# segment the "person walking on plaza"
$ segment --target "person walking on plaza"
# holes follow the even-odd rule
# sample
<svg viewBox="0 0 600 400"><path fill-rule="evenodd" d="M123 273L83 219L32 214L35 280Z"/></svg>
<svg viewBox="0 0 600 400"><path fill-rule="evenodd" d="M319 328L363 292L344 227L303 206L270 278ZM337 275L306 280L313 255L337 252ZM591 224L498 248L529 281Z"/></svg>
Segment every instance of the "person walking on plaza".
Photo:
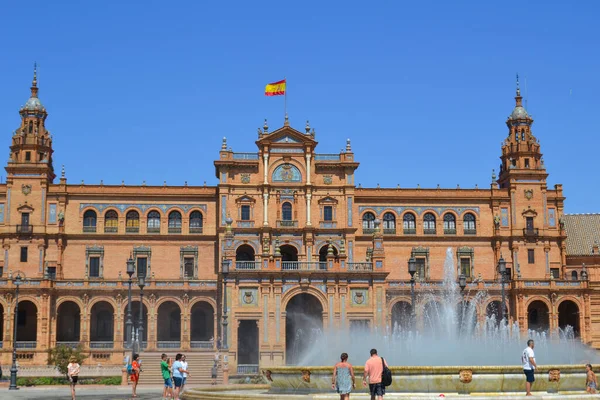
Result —
<svg viewBox="0 0 600 400"><path fill-rule="evenodd" d="M218 369L217 362L215 361L212 368L211 369L211 383L212 385L216 385L217 383L217 377Z"/></svg>
<svg viewBox="0 0 600 400"><path fill-rule="evenodd" d="M161 371L162 377L164 381L164 386L162 398L164 399L168 399L173 397L173 386L171 376L171 372L169 363L167 359L167 356L164 352L161 356Z"/></svg>
<svg viewBox="0 0 600 400"><path fill-rule="evenodd" d="M173 377L175 389L174 396L175 400L179 400L179 396L182 384L183 384L183 373L190 375L188 371L184 369L181 361L182 355L181 353L178 353L175 358L175 362L173 364Z"/></svg>
<svg viewBox="0 0 600 400"><path fill-rule="evenodd" d="M349 400L352 389L355 388L355 377L353 367L350 363L347 362L348 358L348 353L341 353L341 361L334 365L332 383L332 387L340 396L340 400Z"/></svg>
<svg viewBox="0 0 600 400"><path fill-rule="evenodd" d="M592 365L587 363L586 368L586 391L591 394L596 394L598 385L596 376L592 369Z"/></svg>
<svg viewBox="0 0 600 400"><path fill-rule="evenodd" d="M188 363L186 360L186 356L184 355L182 355L181 364L182 362L183 368L186 372L183 373L183 380L180 392L180 395L183 394L184 390L185 390L186 380L188 375L187 373L188 367Z"/></svg>
<svg viewBox="0 0 600 400"><path fill-rule="evenodd" d="M363 379L363 386L367 386L367 377L368 379L371 400L383 400L385 393L385 387L382 382L383 365L388 366L386 362L379 357L376 349L371 349L370 352L371 357L367 361L365 365Z"/></svg>
<svg viewBox="0 0 600 400"><path fill-rule="evenodd" d="M139 354L134 354L132 360L133 358L132 365L132 369L133 373L131 374L132 390L132 397L137 397L137 392L136 394L137 386L139 381L140 371Z"/></svg>
<svg viewBox="0 0 600 400"><path fill-rule="evenodd" d="M78 375L80 371L80 365L77 361L76 357L70 356L69 363L67 367L67 372L70 383L72 400L75 400L76 396L75 391L75 386L78 380Z"/></svg>
<svg viewBox="0 0 600 400"><path fill-rule="evenodd" d="M535 360L534 350L534 341L530 339L527 342L527 347L523 351L521 358L523 366L524 373L526 377L526 396L532 396L531 391L532 384L536 380L534 375L537 364Z"/></svg>

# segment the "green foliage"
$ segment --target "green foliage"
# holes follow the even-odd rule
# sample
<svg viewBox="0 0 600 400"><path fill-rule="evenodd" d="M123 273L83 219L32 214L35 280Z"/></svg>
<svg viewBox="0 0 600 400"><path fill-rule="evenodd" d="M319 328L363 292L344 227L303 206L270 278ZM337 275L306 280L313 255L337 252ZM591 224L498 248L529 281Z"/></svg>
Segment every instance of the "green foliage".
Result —
<svg viewBox="0 0 600 400"><path fill-rule="evenodd" d="M67 378L68 378L67 374L68 370L67 367L69 363L69 359L73 356L77 359L77 362L81 365L84 360L88 358L87 356L83 354L83 348L80 344L75 348L68 347L63 345L60 345L48 351L49 355L49 364L54 365L59 372Z"/></svg>
<svg viewBox="0 0 600 400"><path fill-rule="evenodd" d="M41 386L64 385L69 385L70 383L67 378L59 377L21 377L17 379L17 386ZM115 376L113 377L107 377L85 378L78 380L78 385L89 385L93 384L98 385L121 385L121 376Z"/></svg>

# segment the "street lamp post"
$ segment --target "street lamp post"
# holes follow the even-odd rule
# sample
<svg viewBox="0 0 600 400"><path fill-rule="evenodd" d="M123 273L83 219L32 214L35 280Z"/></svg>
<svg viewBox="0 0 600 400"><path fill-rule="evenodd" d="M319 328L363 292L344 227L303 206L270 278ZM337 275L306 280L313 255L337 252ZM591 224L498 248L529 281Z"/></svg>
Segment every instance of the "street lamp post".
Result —
<svg viewBox="0 0 600 400"><path fill-rule="evenodd" d="M131 311L132 301L132 276L135 272L135 265L134 261L130 254L130 256L126 263L126 271L129 277L128 284L128 301L126 321L125 326L125 336L126 346L131 346L133 352L132 339L132 326L133 324Z"/></svg>
<svg viewBox="0 0 600 400"><path fill-rule="evenodd" d="M505 284L506 266L506 262L503 258L502 256L501 256L498 262L498 270L500 275L501 285L501 298L500 317L500 321L503 323L505 316Z"/></svg>
<svg viewBox="0 0 600 400"><path fill-rule="evenodd" d="M140 353L143 348L143 333L144 329L143 324L143 290L145 286L145 277L143 276L139 276L138 279L138 285L140 289L140 303L139 322L138 335L139 349Z"/></svg>
<svg viewBox="0 0 600 400"><path fill-rule="evenodd" d="M461 290L461 326L459 327L462 331L462 325L464 325L464 321L466 309L465 297L464 296L464 291L466 287L466 276L462 273L459 277L459 286Z"/></svg>
<svg viewBox="0 0 600 400"><path fill-rule="evenodd" d="M222 331L223 339L223 349L228 350L228 342L227 327L228 323L227 318L228 318L227 313L227 276L229 272L229 260L225 260L222 264L222 271L224 287L223 292L223 315L222 319L223 333Z"/></svg>
<svg viewBox="0 0 600 400"><path fill-rule="evenodd" d="M414 257L411 257L408 262L408 270L411 277L410 281L411 285L411 324L414 328L416 316L415 311L415 281L414 276L416 272L416 261Z"/></svg>
<svg viewBox="0 0 600 400"><path fill-rule="evenodd" d="M13 282L16 288L15 301L13 328L13 344L12 365L10 371L10 383L9 390L18 390L17 383L17 373L18 371L16 363L17 347L17 328L18 322L19 286L22 284L25 277L24 273L17 271L15 274Z"/></svg>

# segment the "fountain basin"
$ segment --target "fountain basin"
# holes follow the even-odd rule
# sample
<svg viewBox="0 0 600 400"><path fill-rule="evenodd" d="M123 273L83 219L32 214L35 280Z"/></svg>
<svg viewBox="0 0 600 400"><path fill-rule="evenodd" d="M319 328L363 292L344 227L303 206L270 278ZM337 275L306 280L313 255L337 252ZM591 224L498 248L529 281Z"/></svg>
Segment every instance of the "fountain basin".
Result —
<svg viewBox="0 0 600 400"><path fill-rule="evenodd" d="M394 393L451 393L466 394L489 393L512 393L525 391L525 378L521 366L440 366L424 367L399 366L390 368L393 373L393 383L387 390ZM333 367L300 367L272 367L263 369L263 374L271 382L269 393L280 394L295 394L326 393L331 391L331 382ZM585 367L573 365L541 366L535 376L534 391L550 393L567 392L579 392L585 390ZM355 367L355 371L357 390L362 389L362 381L363 367Z"/></svg>

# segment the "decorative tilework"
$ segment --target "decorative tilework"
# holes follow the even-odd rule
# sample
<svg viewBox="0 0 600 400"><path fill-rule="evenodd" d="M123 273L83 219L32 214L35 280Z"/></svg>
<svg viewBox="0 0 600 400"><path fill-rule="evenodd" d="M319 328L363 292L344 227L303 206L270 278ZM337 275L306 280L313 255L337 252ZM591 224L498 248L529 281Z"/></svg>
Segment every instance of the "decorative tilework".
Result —
<svg viewBox="0 0 600 400"><path fill-rule="evenodd" d="M334 299L333 295L330 295L329 298L329 327L332 328L333 328L334 306Z"/></svg>
<svg viewBox="0 0 600 400"><path fill-rule="evenodd" d="M508 208L501 208L501 226L506 227L510 226L509 225L508 220Z"/></svg>
<svg viewBox="0 0 600 400"><path fill-rule="evenodd" d="M286 134L275 140L273 143L300 143L298 140L290 135Z"/></svg>
<svg viewBox="0 0 600 400"><path fill-rule="evenodd" d="M351 241L348 241L348 260L349 262L353 262L353 241L349 240Z"/></svg>
<svg viewBox="0 0 600 400"><path fill-rule="evenodd" d="M304 149L300 148L280 148L274 147L270 149L270 152L275 153L303 153L304 151Z"/></svg>
<svg viewBox="0 0 600 400"><path fill-rule="evenodd" d="M49 204L49 210L48 223L52 224L56 224L57 220L57 204L53 203L51 204Z"/></svg>
<svg viewBox="0 0 600 400"><path fill-rule="evenodd" d="M544 191L543 196L543 204L544 220L544 224L547 224L547 195Z"/></svg>
<svg viewBox="0 0 600 400"><path fill-rule="evenodd" d="M353 199L352 197L348 197L347 202L347 210L348 218L347 216L348 222L348 226L351 227L352 227L352 211Z"/></svg>
<svg viewBox="0 0 600 400"><path fill-rule="evenodd" d="M556 227L556 210L553 208L549 208L548 211L548 225L551 227Z"/></svg>
<svg viewBox="0 0 600 400"><path fill-rule="evenodd" d="M43 248L40 248L39 251L39 273L43 273Z"/></svg>
<svg viewBox="0 0 600 400"><path fill-rule="evenodd" d="M285 163L275 168L274 172L272 174L272 182L301 182L301 174L299 169L295 166L289 163Z"/></svg>
<svg viewBox="0 0 600 400"><path fill-rule="evenodd" d="M292 288L297 285L291 284L284 284L282 287L282 294L286 292L288 290Z"/></svg>
<svg viewBox="0 0 600 400"><path fill-rule="evenodd" d="M549 252L546 251L545 254L546 272L548 274L550 274L550 267L549 256Z"/></svg>
<svg viewBox="0 0 600 400"><path fill-rule="evenodd" d="M376 262L376 268L381 268L383 267L382 263L383 262L379 260L377 261Z"/></svg>
<svg viewBox="0 0 600 400"><path fill-rule="evenodd" d="M341 295L341 323L343 324L346 320L346 297L345 295Z"/></svg>
<svg viewBox="0 0 600 400"><path fill-rule="evenodd" d="M516 204L515 193L511 194L511 201L512 221L513 227L516 223Z"/></svg>
<svg viewBox="0 0 600 400"><path fill-rule="evenodd" d="M226 195L222 195L221 198L221 225L225 225L226 223L227 213L226 215L227 211L226 206L227 208L226 201Z"/></svg>
<svg viewBox="0 0 600 400"><path fill-rule="evenodd" d="M377 290L376 299L377 297L377 307L376 312L378 321L380 326L384 326L383 315L383 289L384 288L381 287L377 288Z"/></svg>
<svg viewBox="0 0 600 400"><path fill-rule="evenodd" d="M175 203L171 204L162 203L152 204L128 203L80 203L80 211L86 208L92 208L100 212L102 212L108 208L115 208L123 212L128 209L131 208L137 209L143 213L152 208L158 208L165 212L177 207L187 213L189 211L195 208L199 208L205 212L207 211L207 204L179 204Z"/></svg>
<svg viewBox="0 0 600 400"><path fill-rule="evenodd" d="M258 288L239 288L239 305L243 307L254 307L258 305Z"/></svg>
<svg viewBox="0 0 600 400"><path fill-rule="evenodd" d="M7 224L10 223L10 208L11 192L11 188L7 188L6 203L6 207L7 211L6 216L6 222Z"/></svg>
<svg viewBox="0 0 600 400"><path fill-rule="evenodd" d="M280 313L281 303L281 297L278 293L275 297L276 309L275 315L276 331L276 342L279 343L280 341L280 321L281 317Z"/></svg>
<svg viewBox="0 0 600 400"><path fill-rule="evenodd" d="M351 297L351 302L352 306L368 306L369 302L368 295L368 290L366 289L351 289L350 293Z"/></svg>
<svg viewBox="0 0 600 400"><path fill-rule="evenodd" d="M46 197L46 189L42 189L41 208L41 220L42 224L45 224L45 215Z"/></svg>
<svg viewBox="0 0 600 400"><path fill-rule="evenodd" d="M0 205L0 223L4 223L4 218L5 204L3 203L1 204Z"/></svg>
<svg viewBox="0 0 600 400"><path fill-rule="evenodd" d="M380 218L383 212L391 210L395 212L399 215L406 211L410 211L414 212L419 215L426 211L433 210L440 216L447 211L453 211L459 215L467 211L471 211L479 215L480 211L479 207L438 207L430 206L432 207L422 206L388 206L390 207L382 206L359 206L359 213L363 213L365 211L371 211L376 213Z"/></svg>
<svg viewBox="0 0 600 400"><path fill-rule="evenodd" d="M8 271L9 261L9 250L7 249L5 249L4 256L4 271Z"/></svg>
<svg viewBox="0 0 600 400"><path fill-rule="evenodd" d="M267 295L263 295L263 341L264 343L268 343L268 297Z"/></svg>

